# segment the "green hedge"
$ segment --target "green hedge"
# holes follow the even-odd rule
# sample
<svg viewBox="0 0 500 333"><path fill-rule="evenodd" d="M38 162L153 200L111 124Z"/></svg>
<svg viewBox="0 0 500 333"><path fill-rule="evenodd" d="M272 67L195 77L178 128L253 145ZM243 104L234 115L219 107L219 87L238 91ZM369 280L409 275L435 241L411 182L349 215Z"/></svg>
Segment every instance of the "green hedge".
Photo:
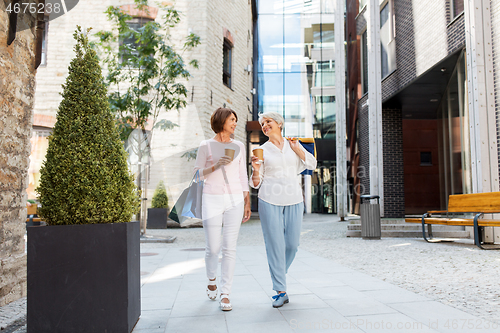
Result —
<svg viewBox="0 0 500 333"><path fill-rule="evenodd" d="M152 200L152 208L168 208L168 198L166 190L163 181L160 181L157 186L154 193Z"/></svg>

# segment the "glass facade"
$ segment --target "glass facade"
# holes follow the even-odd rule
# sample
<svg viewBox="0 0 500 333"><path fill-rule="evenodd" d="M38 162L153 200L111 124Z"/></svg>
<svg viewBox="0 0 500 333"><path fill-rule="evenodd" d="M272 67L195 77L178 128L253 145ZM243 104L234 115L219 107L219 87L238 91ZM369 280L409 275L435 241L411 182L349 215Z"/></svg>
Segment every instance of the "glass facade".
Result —
<svg viewBox="0 0 500 333"><path fill-rule="evenodd" d="M468 111L466 69L464 52L462 54L453 73L438 110L438 139L440 174L441 204L442 208L447 208L448 195L472 193L472 182L469 131L469 116Z"/></svg>
<svg viewBox="0 0 500 333"><path fill-rule="evenodd" d="M258 113L275 112L282 114L285 120L283 135L295 137L315 137L317 144L321 140L329 139L328 147L335 151L336 125L335 66L334 7L334 0L260 0L258 4L258 17L257 24L258 44L256 69L257 79ZM335 160L326 160L318 157L318 167L314 172L311 179L312 212L321 213L332 213L336 212L335 181Z"/></svg>
<svg viewBox="0 0 500 333"><path fill-rule="evenodd" d="M263 113L273 111L282 114L285 119L284 136L326 138L335 139L335 81L333 0L270 0L258 2L258 32L259 36L258 55L258 112Z"/></svg>

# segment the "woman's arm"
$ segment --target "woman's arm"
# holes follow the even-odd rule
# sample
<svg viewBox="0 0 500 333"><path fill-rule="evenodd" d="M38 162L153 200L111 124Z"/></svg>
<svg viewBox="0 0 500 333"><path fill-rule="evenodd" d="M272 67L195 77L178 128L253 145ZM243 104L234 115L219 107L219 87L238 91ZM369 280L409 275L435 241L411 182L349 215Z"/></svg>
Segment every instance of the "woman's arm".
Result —
<svg viewBox="0 0 500 333"><path fill-rule="evenodd" d="M301 160L305 162L306 161L306 157L305 152L302 148L301 143L300 145L299 140L288 140L291 148L297 155Z"/></svg>
<svg viewBox="0 0 500 333"><path fill-rule="evenodd" d="M304 165L305 169L311 170L315 169L317 165L317 161L315 157L310 153L300 144L299 140L289 140L289 143L291 148L301 160Z"/></svg>
<svg viewBox="0 0 500 333"><path fill-rule="evenodd" d="M220 166L229 164L231 161L229 157L225 156L220 159L213 165L205 168L206 163L209 157L207 144L208 146L209 142L203 141L200 145L198 149L197 156L194 168L194 172L200 170L200 178L204 179L211 173L220 168Z"/></svg>

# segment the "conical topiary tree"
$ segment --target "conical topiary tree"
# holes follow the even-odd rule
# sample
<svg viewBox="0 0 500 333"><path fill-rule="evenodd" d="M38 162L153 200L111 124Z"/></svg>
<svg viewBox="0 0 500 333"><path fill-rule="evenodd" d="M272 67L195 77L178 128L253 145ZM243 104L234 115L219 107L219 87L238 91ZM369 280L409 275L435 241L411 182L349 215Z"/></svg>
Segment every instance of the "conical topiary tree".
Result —
<svg viewBox="0 0 500 333"><path fill-rule="evenodd" d="M168 209L168 198L165 186L163 182L164 181L160 181L157 186L154 193L152 200L152 208L163 208Z"/></svg>
<svg viewBox="0 0 500 333"><path fill-rule="evenodd" d="M76 41L75 51L77 56L70 63L69 74L63 87L62 100L58 109L57 120L51 136L45 162L40 171L41 175L40 185L37 189L41 205L40 214L49 225L129 222L139 203L132 176L127 167L126 154L123 147L109 107L106 88L104 84L100 66L95 51L91 49L87 36L78 25L74 37Z"/></svg>

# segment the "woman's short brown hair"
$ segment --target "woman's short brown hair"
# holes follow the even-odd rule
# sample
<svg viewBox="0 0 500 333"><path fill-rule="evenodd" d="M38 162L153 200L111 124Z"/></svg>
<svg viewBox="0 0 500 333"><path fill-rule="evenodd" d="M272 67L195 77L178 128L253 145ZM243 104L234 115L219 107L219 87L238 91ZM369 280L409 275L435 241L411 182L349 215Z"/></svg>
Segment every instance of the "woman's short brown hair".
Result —
<svg viewBox="0 0 500 333"><path fill-rule="evenodd" d="M227 108L220 107L212 114L211 119L211 127L212 129L216 134L223 131L223 127L226 121L231 115L232 113L235 117L237 121L238 119L236 112L231 109Z"/></svg>

